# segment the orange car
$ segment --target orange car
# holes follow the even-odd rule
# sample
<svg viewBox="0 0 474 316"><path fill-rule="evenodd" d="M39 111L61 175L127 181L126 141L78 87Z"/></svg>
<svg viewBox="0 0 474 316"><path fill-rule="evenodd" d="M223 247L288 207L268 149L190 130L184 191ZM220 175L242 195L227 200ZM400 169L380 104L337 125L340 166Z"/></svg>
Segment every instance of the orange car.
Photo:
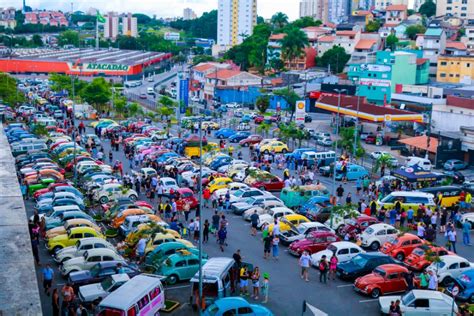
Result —
<svg viewBox="0 0 474 316"><path fill-rule="evenodd" d="M64 177L60 172L53 169L41 169L43 170L39 170L39 176L44 178L46 177L53 178L57 181L63 181ZM30 175L25 178L25 180L29 183L33 183L37 182L38 178L38 173L35 174L31 175Z"/></svg>
<svg viewBox="0 0 474 316"><path fill-rule="evenodd" d="M417 236L409 233L406 233L391 240L386 242L379 250L383 253L389 255L395 258L400 261L403 261L407 256L411 254L414 249L426 243L425 241L421 239Z"/></svg>
<svg viewBox="0 0 474 316"><path fill-rule="evenodd" d="M140 215L147 214L145 210L139 209L127 209L117 214L117 216L113 219L111 223L111 227L118 229L120 226L125 220L127 216L136 215Z"/></svg>
<svg viewBox="0 0 474 316"><path fill-rule="evenodd" d="M412 270L421 271L423 270L431 264L427 257L427 253L433 253L433 255L441 256L448 255L455 255L455 253L449 251L443 247L436 246L428 244L424 244L414 249L411 254L407 256L404 262L405 265Z"/></svg>

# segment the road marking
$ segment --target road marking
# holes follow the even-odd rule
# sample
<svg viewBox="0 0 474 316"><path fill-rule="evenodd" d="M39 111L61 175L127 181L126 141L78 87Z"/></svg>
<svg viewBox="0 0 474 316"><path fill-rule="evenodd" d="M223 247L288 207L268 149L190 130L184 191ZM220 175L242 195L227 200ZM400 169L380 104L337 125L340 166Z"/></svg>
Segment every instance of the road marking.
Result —
<svg viewBox="0 0 474 316"><path fill-rule="evenodd" d="M66 283L58 283L55 285L61 286L65 284Z"/></svg>
<svg viewBox="0 0 474 316"><path fill-rule="evenodd" d="M352 284L345 284L343 285L338 285L337 288L347 287L351 287L354 285Z"/></svg>
<svg viewBox="0 0 474 316"><path fill-rule="evenodd" d="M172 290L176 289L185 288L191 287L191 285L181 285L183 286L168 287L164 288L167 290Z"/></svg>
<svg viewBox="0 0 474 316"><path fill-rule="evenodd" d="M376 302L379 300L377 299L370 299L368 300L362 300L358 302L361 303L365 303L372 302Z"/></svg>

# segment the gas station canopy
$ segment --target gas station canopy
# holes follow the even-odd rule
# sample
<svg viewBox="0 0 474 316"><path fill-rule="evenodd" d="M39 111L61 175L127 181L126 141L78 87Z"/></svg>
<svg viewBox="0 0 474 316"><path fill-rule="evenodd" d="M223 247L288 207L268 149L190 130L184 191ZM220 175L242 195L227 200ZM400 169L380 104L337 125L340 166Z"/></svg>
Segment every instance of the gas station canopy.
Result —
<svg viewBox="0 0 474 316"><path fill-rule="evenodd" d="M331 112L356 117L363 120L374 122L405 121L423 122L423 115L418 113L401 110L383 106L379 106L367 103L366 102L364 97L350 96L341 94L340 99L340 105L338 108L338 95L330 94L325 94L323 93L315 103L316 108L322 109Z"/></svg>

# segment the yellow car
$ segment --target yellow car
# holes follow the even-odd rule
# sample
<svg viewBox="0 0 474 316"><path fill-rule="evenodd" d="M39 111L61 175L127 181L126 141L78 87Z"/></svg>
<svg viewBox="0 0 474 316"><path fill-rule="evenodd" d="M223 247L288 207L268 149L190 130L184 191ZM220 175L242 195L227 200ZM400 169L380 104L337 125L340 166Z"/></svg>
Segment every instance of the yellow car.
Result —
<svg viewBox="0 0 474 316"><path fill-rule="evenodd" d="M286 153L289 151L288 146L284 143L280 141L273 141L269 143L264 145L261 145L260 148L260 152L265 153L269 153L273 152L278 153Z"/></svg>
<svg viewBox="0 0 474 316"><path fill-rule="evenodd" d="M153 233L153 231L148 223L143 223L145 224L141 224L136 228L138 229L134 232L129 233L125 239L126 244L134 246L138 241L141 237L146 237ZM180 239L181 235L176 231L171 229L163 228L165 233L165 234L169 234L174 236L176 238Z"/></svg>
<svg viewBox="0 0 474 316"><path fill-rule="evenodd" d="M89 227L75 227L67 230L66 234L56 236L48 240L47 247L50 252L55 252L63 248L75 245L77 241L83 238L90 237L96 237L100 238L105 239L105 236L98 232L93 228Z"/></svg>
<svg viewBox="0 0 474 316"><path fill-rule="evenodd" d="M71 219L66 221L63 226L53 228L48 230L45 235L46 240L48 240L55 237L59 235L63 235L67 233L67 230L76 227L90 227L94 229L98 232L102 232L99 226L87 219L83 219L79 218L77 219Z"/></svg>
<svg viewBox="0 0 474 316"><path fill-rule="evenodd" d="M209 190L211 194L216 190L220 189L225 188L227 187L229 183L233 182L234 181L230 178L226 177L218 177L220 178L216 178L213 180L208 184Z"/></svg>
<svg viewBox="0 0 474 316"><path fill-rule="evenodd" d="M280 233L288 231L291 229L290 225L287 223L291 223L292 225L297 226L302 223L309 222L311 221L304 216L299 214L290 214L288 215L282 216L279 220ZM268 230L269 228L269 232L273 231L274 224L270 224Z"/></svg>
<svg viewBox="0 0 474 316"><path fill-rule="evenodd" d="M216 130L220 128L220 125L218 123L209 121L205 121L203 122L202 123L202 129L207 129L209 127L214 130Z"/></svg>
<svg viewBox="0 0 474 316"><path fill-rule="evenodd" d="M188 247L192 248L195 247L191 242L184 239L178 238L171 234L156 233L148 242L145 251L145 255L152 251L159 245L168 242L179 242L183 244Z"/></svg>
<svg viewBox="0 0 474 316"><path fill-rule="evenodd" d="M99 119L101 120L91 122L89 125L91 127L95 128L99 123L104 122L110 122L117 123L114 120L110 119Z"/></svg>

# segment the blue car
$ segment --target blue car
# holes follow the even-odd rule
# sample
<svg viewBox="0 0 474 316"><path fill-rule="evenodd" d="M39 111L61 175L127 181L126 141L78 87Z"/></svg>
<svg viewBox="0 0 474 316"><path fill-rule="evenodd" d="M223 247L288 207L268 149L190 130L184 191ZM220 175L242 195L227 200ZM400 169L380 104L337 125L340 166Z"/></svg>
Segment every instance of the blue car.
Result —
<svg viewBox="0 0 474 316"><path fill-rule="evenodd" d="M241 123L249 123L252 119L250 115L248 114L244 114L246 115L242 116L241 121Z"/></svg>
<svg viewBox="0 0 474 316"><path fill-rule="evenodd" d="M179 155L177 153L173 152L169 152L162 154L158 159L157 157L156 161L159 165L160 163L162 164L168 159L172 157L179 157Z"/></svg>
<svg viewBox="0 0 474 316"><path fill-rule="evenodd" d="M239 132L238 132L229 137L228 140L231 143L237 143L251 135L251 133L246 131L241 131Z"/></svg>
<svg viewBox="0 0 474 316"><path fill-rule="evenodd" d="M222 166L229 164L230 164L233 159L232 157L228 156L222 156L218 157L211 162L209 166L210 169L216 170Z"/></svg>
<svg viewBox="0 0 474 316"><path fill-rule="evenodd" d="M346 177L348 181L352 181L354 180L361 179L369 175L368 171L363 167L359 165L353 164L348 164L347 166ZM344 175L340 169L341 168L336 168L336 174L335 176L336 180L342 180Z"/></svg>
<svg viewBox="0 0 474 316"><path fill-rule="evenodd" d="M474 269L470 269L461 274L460 276L455 279L454 284L448 287L447 291L451 296L451 292L454 285L457 285L459 288L459 293L456 297L456 299L461 301L465 301L469 303L474 303Z"/></svg>
<svg viewBox="0 0 474 316"><path fill-rule="evenodd" d="M230 128L221 128L215 132L215 137L220 139L224 139L228 138L236 133L237 132Z"/></svg>
<svg viewBox="0 0 474 316"><path fill-rule="evenodd" d="M316 151L316 149L314 148L298 148L293 151L293 152L285 154L286 157L290 157L295 159L300 160L303 153L305 152Z"/></svg>
<svg viewBox="0 0 474 316"><path fill-rule="evenodd" d="M266 316L270 316L274 315L268 308L258 304L250 304L248 301L241 297L228 297L217 300L204 311L203 315L208 316L240 315Z"/></svg>

